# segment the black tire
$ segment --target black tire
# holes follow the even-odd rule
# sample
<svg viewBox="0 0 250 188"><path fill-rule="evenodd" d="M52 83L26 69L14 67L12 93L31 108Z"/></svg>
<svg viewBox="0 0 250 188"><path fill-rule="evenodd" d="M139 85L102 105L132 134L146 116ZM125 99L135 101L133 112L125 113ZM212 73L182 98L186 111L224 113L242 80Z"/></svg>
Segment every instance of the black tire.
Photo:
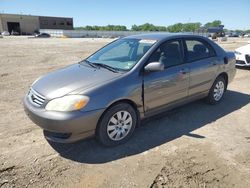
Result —
<svg viewBox="0 0 250 188"><path fill-rule="evenodd" d="M99 121L96 131L96 135L99 142L106 146L115 146L123 143L127 141L132 135L136 126L137 122L137 114L134 108L130 105L126 103L118 103L110 108L105 112L104 113ZM126 116L125 115L125 112L129 113L128 117L129 117L127 120L131 118L132 120L132 124L130 120L129 127L130 127L128 131L124 134L124 138L123 138L119 140L112 140L116 138L110 138L112 137L111 135L113 131L123 131L127 129L120 130L116 130L124 128L122 127L128 125L117 125L119 117L116 115L121 112L122 117ZM116 117L117 123L113 124L111 120L112 117ZM108 126L111 127L115 126L116 127L116 129L114 130L109 130L108 132ZM118 133L113 136L116 137ZM123 135L121 132L119 135ZM121 126L118 128L116 126Z"/></svg>
<svg viewBox="0 0 250 188"><path fill-rule="evenodd" d="M218 103L222 100L227 87L225 79L221 76L219 76L214 82L211 88L210 89L209 94L206 99L207 103L213 105ZM224 88L221 97L220 96L218 100L218 97L216 100L215 93L215 89L217 89L217 87L216 87L218 83L223 83Z"/></svg>

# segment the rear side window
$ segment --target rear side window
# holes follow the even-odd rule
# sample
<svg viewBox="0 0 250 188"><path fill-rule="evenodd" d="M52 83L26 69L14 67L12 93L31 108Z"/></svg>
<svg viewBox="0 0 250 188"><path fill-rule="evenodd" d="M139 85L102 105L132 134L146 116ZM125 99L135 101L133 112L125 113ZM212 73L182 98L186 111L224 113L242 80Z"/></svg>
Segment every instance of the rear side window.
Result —
<svg viewBox="0 0 250 188"><path fill-rule="evenodd" d="M186 42L187 52L187 60L190 62L194 61L211 57L215 56L215 53L212 47L206 42L201 40L191 39L186 39L185 42Z"/></svg>
<svg viewBox="0 0 250 188"><path fill-rule="evenodd" d="M149 64L151 62L161 62L163 63L165 68L167 68L173 66L179 65L183 63L182 50L181 45L179 41L168 41L170 42L163 43L151 56L149 60Z"/></svg>

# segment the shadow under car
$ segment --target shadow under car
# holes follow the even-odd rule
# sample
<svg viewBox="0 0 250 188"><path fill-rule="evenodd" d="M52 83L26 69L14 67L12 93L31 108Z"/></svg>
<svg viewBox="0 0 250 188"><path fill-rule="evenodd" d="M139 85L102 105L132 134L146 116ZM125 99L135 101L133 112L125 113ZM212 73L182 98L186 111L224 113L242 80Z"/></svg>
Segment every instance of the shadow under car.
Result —
<svg viewBox="0 0 250 188"><path fill-rule="evenodd" d="M124 144L111 148L106 148L99 144L96 140L92 138L74 143L70 144L61 144L48 141L51 146L63 157L77 162L95 164L108 162L129 156L138 154L158 146L185 135L200 139L206 138L204 136L191 133L191 132L223 117L241 108L250 103L250 95L234 91L228 90L225 95L223 100L218 105L208 105L201 101L197 101L166 112L142 121L142 126L141 126L135 130L134 134L130 140Z"/></svg>

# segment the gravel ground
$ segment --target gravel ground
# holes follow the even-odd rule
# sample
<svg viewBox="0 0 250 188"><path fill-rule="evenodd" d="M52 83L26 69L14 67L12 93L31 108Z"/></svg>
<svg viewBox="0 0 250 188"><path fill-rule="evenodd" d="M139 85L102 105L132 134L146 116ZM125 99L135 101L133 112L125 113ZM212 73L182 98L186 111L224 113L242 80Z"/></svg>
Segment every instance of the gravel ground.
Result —
<svg viewBox="0 0 250 188"><path fill-rule="evenodd" d="M112 40L108 39L33 39L25 37L6 37L0 40L0 97L1 101L0 110L0 187L245 187L250 187L250 125L249 121L250 107L250 89L249 85L250 75L249 69L238 69L235 79L230 85L223 101L214 107L199 101L180 107L143 122L142 126L136 129L134 136L128 143L114 148L105 148L99 145L94 138L89 139L72 144L57 144L47 142L43 137L42 130L31 122L24 113L22 105L22 99L29 87L36 78L47 73L78 61ZM245 39L230 39L229 41L220 43L226 50L232 50L247 43Z"/></svg>

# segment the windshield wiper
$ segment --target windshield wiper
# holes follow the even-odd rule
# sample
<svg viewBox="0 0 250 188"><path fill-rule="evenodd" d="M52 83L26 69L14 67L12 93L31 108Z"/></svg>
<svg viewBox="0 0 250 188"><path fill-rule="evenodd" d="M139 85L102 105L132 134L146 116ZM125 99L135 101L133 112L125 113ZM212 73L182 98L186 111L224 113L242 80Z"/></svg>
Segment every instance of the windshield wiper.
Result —
<svg viewBox="0 0 250 188"><path fill-rule="evenodd" d="M88 60L84 60L79 63L87 62L85 63L87 64L94 68L97 68L97 66L93 64L93 63Z"/></svg>
<svg viewBox="0 0 250 188"><path fill-rule="evenodd" d="M113 72L117 73L118 71L119 70L111 66L105 64L99 63L91 63L92 65L102 67Z"/></svg>
<svg viewBox="0 0 250 188"><path fill-rule="evenodd" d="M93 67L94 68L101 67L116 73L120 71L118 69L108 65L101 63L97 63L91 62L88 60L84 60L79 63L87 62L85 63Z"/></svg>

